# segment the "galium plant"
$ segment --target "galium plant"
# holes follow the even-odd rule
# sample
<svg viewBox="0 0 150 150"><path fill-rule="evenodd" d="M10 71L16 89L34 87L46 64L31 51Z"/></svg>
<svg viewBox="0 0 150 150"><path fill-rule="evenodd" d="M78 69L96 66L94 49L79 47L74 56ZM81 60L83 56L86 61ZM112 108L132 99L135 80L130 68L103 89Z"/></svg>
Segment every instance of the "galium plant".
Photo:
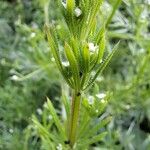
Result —
<svg viewBox="0 0 150 150"><path fill-rule="evenodd" d="M70 101L65 97L63 95L63 104L64 104L67 116L67 119L64 121L65 125L63 126L61 121L57 115L56 111L53 106L50 100L48 100L46 109L50 111L52 118L50 125L47 125L47 121L43 120L45 127L37 121L36 117L33 117L33 122L39 130L42 139L45 143L49 144L49 148L55 149L60 142L62 148L69 149L85 149L89 148L91 144L95 143L101 140L105 137L106 133L102 130L99 130L106 125L110 119L110 117L103 116L102 114L106 106L109 94L105 97L105 95L94 96L89 98L89 99L85 96L85 92L91 87L98 76L105 68L110 60L117 49L118 43L112 51L105 59L103 58L104 54L106 40L105 37L105 21L99 28L100 24L96 17L102 3L102 0L66 0L59 3L64 19L66 23L66 37L65 41L59 38L59 31L54 24L45 25L45 29L47 36L48 41L54 58L58 68L64 79L70 88L72 92L72 97ZM53 134L49 133L49 130L54 130ZM53 127L53 123L56 128L56 131ZM103 99L101 101L97 98Z"/></svg>

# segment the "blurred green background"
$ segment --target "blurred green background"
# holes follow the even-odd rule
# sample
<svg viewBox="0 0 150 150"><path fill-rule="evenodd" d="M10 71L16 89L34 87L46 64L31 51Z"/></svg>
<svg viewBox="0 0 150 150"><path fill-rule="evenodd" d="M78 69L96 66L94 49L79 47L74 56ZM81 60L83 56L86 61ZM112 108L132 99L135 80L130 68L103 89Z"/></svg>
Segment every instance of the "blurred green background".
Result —
<svg viewBox="0 0 150 150"><path fill-rule="evenodd" d="M0 150L23 150L26 137L25 131L31 120L30 118L32 114L40 115L47 96L53 101L57 109L59 110L61 106L60 100L62 88L65 84L56 67L45 37L43 23L52 22L57 25L57 29L62 31L60 36L65 40L65 33L62 16L59 11L57 0L0 0ZM95 84L90 91L91 93L98 92L113 92L112 96L106 111L112 115L112 120L107 127L108 135L103 144L106 150L150 150L150 0L123 0L119 6L115 8L117 0L105 0L98 15L98 19L102 22L108 19L109 21L107 25L107 44L106 55L116 42L120 40L121 41L118 52L114 56L109 65L101 76L97 80ZM43 150L40 145L40 140L34 138L30 140L28 148L30 150ZM113 9L115 13L111 16ZM69 91L65 86L67 92Z"/></svg>

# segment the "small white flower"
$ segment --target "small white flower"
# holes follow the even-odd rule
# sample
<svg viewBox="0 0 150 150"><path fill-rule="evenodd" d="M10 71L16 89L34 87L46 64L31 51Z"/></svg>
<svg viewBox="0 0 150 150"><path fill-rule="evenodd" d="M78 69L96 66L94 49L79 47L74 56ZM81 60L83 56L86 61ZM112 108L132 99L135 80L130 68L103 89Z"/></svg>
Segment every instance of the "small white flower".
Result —
<svg viewBox="0 0 150 150"><path fill-rule="evenodd" d="M53 117L50 115L48 116L48 120L52 120Z"/></svg>
<svg viewBox="0 0 150 150"><path fill-rule="evenodd" d="M36 125L33 126L35 127L33 128L38 129L38 126Z"/></svg>
<svg viewBox="0 0 150 150"><path fill-rule="evenodd" d="M89 96L88 101L89 105L95 104L94 103L94 97L93 96Z"/></svg>
<svg viewBox="0 0 150 150"><path fill-rule="evenodd" d="M13 75L13 77L12 75L10 79L14 81L16 81L20 78L16 75Z"/></svg>
<svg viewBox="0 0 150 150"><path fill-rule="evenodd" d="M148 11L149 10L145 9L144 10L141 14L141 19L145 19L148 18Z"/></svg>
<svg viewBox="0 0 150 150"><path fill-rule="evenodd" d="M46 102L45 102L43 106L44 108L48 108L48 106Z"/></svg>
<svg viewBox="0 0 150 150"><path fill-rule="evenodd" d="M101 59L100 62L101 63L104 61Z"/></svg>
<svg viewBox="0 0 150 150"><path fill-rule="evenodd" d="M101 101L101 103L105 103L106 102L103 98Z"/></svg>
<svg viewBox="0 0 150 150"><path fill-rule="evenodd" d="M55 148L58 150L62 150L62 144L57 144L59 145Z"/></svg>
<svg viewBox="0 0 150 150"><path fill-rule="evenodd" d="M99 78L98 76L96 80L100 82L104 80L105 79L101 76L99 76Z"/></svg>
<svg viewBox="0 0 150 150"><path fill-rule="evenodd" d="M6 63L6 62L5 58L2 58L0 63L3 65L7 64Z"/></svg>
<svg viewBox="0 0 150 150"><path fill-rule="evenodd" d="M56 27L59 31L61 29L61 25L57 25Z"/></svg>
<svg viewBox="0 0 150 150"><path fill-rule="evenodd" d="M36 35L35 31L34 33L33 31L30 36L32 38L34 38Z"/></svg>
<svg viewBox="0 0 150 150"><path fill-rule="evenodd" d="M42 115L43 112L42 111L39 107L37 110L37 113L40 115Z"/></svg>
<svg viewBox="0 0 150 150"><path fill-rule="evenodd" d="M38 29L38 24L34 22L32 22L31 25L33 29Z"/></svg>
<svg viewBox="0 0 150 150"><path fill-rule="evenodd" d="M15 25L18 26L21 24L21 20L20 17L15 21Z"/></svg>
<svg viewBox="0 0 150 150"><path fill-rule="evenodd" d="M9 129L9 132L12 133L15 131L13 129Z"/></svg>
<svg viewBox="0 0 150 150"><path fill-rule="evenodd" d="M51 59L52 62L55 62L55 60L53 56Z"/></svg>
<svg viewBox="0 0 150 150"><path fill-rule="evenodd" d="M65 9L67 7L66 0L62 0L62 4L64 7Z"/></svg>
<svg viewBox="0 0 150 150"><path fill-rule="evenodd" d="M104 93L100 93L95 96L100 99L104 99L106 96L106 94Z"/></svg>
<svg viewBox="0 0 150 150"><path fill-rule="evenodd" d="M97 108L95 112L98 113L99 111Z"/></svg>
<svg viewBox="0 0 150 150"><path fill-rule="evenodd" d="M69 66L69 62L68 61L64 61L63 63L62 61L62 65L65 67L68 67Z"/></svg>
<svg viewBox="0 0 150 150"><path fill-rule="evenodd" d="M108 2L104 2L102 6L101 7L102 12L106 12L103 14L106 15L111 11L111 6Z"/></svg>
<svg viewBox="0 0 150 150"><path fill-rule="evenodd" d="M76 17L77 17L81 16L82 12L80 8L76 7L75 9L75 13Z"/></svg>
<svg viewBox="0 0 150 150"><path fill-rule="evenodd" d="M124 105L125 109L129 110L130 109L130 105L125 105L125 107Z"/></svg>
<svg viewBox="0 0 150 150"><path fill-rule="evenodd" d="M90 52L95 52L99 47L94 45L94 43L89 43L88 46L89 44L89 48Z"/></svg>

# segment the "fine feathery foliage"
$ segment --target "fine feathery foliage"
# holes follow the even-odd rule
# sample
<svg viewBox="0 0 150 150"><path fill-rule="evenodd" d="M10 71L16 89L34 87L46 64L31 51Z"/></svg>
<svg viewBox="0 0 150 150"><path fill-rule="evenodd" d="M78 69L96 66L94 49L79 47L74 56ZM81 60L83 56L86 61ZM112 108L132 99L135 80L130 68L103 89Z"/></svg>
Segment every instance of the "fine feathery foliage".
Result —
<svg viewBox="0 0 150 150"><path fill-rule="evenodd" d="M65 43L61 43L58 41L59 35L55 28L54 24L49 25L45 25L48 41L56 63L59 69L65 80L71 88L77 91L83 91L92 85L97 77L105 68L118 47L118 43L109 55L105 58L103 58L105 47L105 22L100 28L96 20L96 16L102 3L102 0L95 0L91 1L91 0L82 1L66 0L61 7L68 29L68 37L65 41ZM61 51L65 51L62 55ZM93 76L93 72L96 74Z"/></svg>
<svg viewBox="0 0 150 150"><path fill-rule="evenodd" d="M64 124L63 125L62 120L60 120L54 107L50 100L47 97L47 101L44 105L44 106L41 117L37 118L34 114L32 117L32 124L29 125L26 131L26 139L29 139L31 132L33 137L34 135L39 136L41 140L41 144L43 145L44 149L48 150L50 149L55 150L60 144L62 148L62 149L69 150L71 150L68 139L67 140L68 127L64 126L69 120L63 120ZM101 115L107 105L107 101L110 97L106 97L102 102L98 99L95 96L93 105L89 105L88 99L84 98L81 111L82 113L82 117L80 121L80 127L77 129L79 130L77 133L76 143L73 147L73 149L77 150L88 149L90 145L98 142L102 140L107 134L106 130L104 132L104 127L110 122L111 118L107 114ZM65 113L69 112L67 104L68 103L68 99L64 96L63 97L63 105L65 109ZM25 149L27 149L26 146Z"/></svg>
<svg viewBox="0 0 150 150"><path fill-rule="evenodd" d="M46 24L45 27L45 31L47 35L48 42L50 46L56 64L59 70L67 83L72 90L71 108L65 97L63 97L63 102L66 112L67 118L64 122L65 128L62 122L59 118L51 102L48 98L47 104L47 108L52 116L52 124L51 129L52 133L49 134L49 139L51 142L47 140L48 130L45 126L38 122L35 116L33 116L33 124L37 126L38 131L44 145L48 142L52 143L47 147L56 147L56 143L60 143L63 148L68 149L77 149L77 150L89 148L93 144L103 140L107 133L103 127L110 121L110 117L102 115L107 104L108 96L101 101L94 98L91 105L85 96L83 96L84 91L91 87L97 78L99 74L101 74L109 62L116 51L119 43L114 47L110 54L104 58L104 55L106 43L105 32L106 34L105 23L101 24L100 28L97 19L97 15L100 9L101 3L102 5L102 0L85 0L79 1L71 0L67 0L60 3L60 8L64 19L66 23L66 32L67 36L64 42L59 36L59 30L57 30L56 25L52 23L50 25ZM81 119L78 118L81 116Z"/></svg>
<svg viewBox="0 0 150 150"><path fill-rule="evenodd" d="M68 150L72 149L77 150L110 150L120 150L124 149L129 150L150 150L150 71L149 67L150 61L150 0L103 0L102 4L95 17L89 17L96 15L91 10L97 11L96 3L92 0L77 0L73 1L59 0L1 0L0 3L0 21L0 150ZM49 39L51 48L48 47L48 43L42 28L44 23L47 24L47 29L50 33ZM121 40L119 49L110 61L114 44ZM66 77L67 85L62 79L61 74ZM73 89L78 89L81 87L82 91L76 93ZM53 59L59 57L60 62ZM46 96L51 99L46 102ZM26 137L23 135L25 129ZM55 44L53 48L51 43ZM77 81L80 80L80 86ZM71 57L73 52L73 60ZM73 108L76 108L75 113ZM78 98L75 94L79 95Z"/></svg>

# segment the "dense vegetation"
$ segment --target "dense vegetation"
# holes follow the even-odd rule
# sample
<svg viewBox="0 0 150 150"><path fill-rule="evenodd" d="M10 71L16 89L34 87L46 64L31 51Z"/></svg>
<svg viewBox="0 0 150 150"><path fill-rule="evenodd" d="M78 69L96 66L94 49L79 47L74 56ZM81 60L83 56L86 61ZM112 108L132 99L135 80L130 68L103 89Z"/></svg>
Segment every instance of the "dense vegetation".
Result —
<svg viewBox="0 0 150 150"><path fill-rule="evenodd" d="M48 0L1 0L0 3L0 150L20 150L24 149L31 150L33 149L42 150L47 148L49 143L43 143L40 137L41 133L37 131L36 125L45 117L51 120L51 115L46 109L46 97L49 97L57 110L58 115L65 117L62 107L62 100L69 96L69 91L62 77L59 73L55 63L50 49L47 42L44 28L44 24L49 22L55 24L60 34L61 42L67 38L66 27L58 6L58 1ZM103 73L97 79L95 83L87 94L87 97L91 98L91 95L96 95L100 93L109 93L109 100L104 112L104 116L109 114L111 118L109 122L105 127L107 134L104 139L91 145L91 148L119 150L125 149L130 150L150 150L150 105L150 71L149 67L150 63L150 0L122 0L104 1L100 9L98 16L99 24L106 22L106 48L105 56L107 56L116 43L120 41L119 47L113 58ZM58 144L57 149L61 149L61 145Z"/></svg>

